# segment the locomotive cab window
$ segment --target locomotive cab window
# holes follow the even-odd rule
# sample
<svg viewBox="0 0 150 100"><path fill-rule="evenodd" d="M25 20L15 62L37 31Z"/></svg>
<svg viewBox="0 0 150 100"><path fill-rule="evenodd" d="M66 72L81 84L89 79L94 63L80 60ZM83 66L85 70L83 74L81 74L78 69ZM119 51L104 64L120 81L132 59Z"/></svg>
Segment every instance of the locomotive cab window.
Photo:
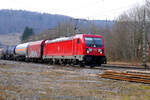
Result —
<svg viewBox="0 0 150 100"><path fill-rule="evenodd" d="M80 41L78 37L77 42L79 45L80 43Z"/></svg>
<svg viewBox="0 0 150 100"><path fill-rule="evenodd" d="M85 37L85 40L86 46L91 47L102 47L103 46L102 39L101 38L91 37Z"/></svg>

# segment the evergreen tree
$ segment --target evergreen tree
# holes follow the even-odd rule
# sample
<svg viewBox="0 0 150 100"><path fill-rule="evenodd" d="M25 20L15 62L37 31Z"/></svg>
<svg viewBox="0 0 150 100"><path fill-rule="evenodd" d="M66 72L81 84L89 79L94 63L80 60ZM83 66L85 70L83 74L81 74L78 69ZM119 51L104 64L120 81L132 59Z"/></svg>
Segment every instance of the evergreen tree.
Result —
<svg viewBox="0 0 150 100"><path fill-rule="evenodd" d="M30 36L34 35L33 29L28 27L25 27L22 37L21 38L22 43L23 42L27 40Z"/></svg>

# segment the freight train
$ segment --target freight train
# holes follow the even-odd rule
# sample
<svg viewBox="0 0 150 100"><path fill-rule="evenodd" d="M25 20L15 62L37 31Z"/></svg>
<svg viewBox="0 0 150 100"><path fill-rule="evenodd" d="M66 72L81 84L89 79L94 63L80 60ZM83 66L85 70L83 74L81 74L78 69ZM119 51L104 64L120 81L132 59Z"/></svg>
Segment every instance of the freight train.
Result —
<svg viewBox="0 0 150 100"><path fill-rule="evenodd" d="M4 59L22 61L42 62L47 62L51 64L70 64L83 66L87 65L92 67L96 66L100 66L102 64L106 64L107 62L106 56L105 55L105 51L104 40L101 35L82 34L77 34L77 35L69 37L58 38L51 40L45 40L30 42L21 44L14 46L9 46L5 48L2 49L2 54L1 58Z"/></svg>

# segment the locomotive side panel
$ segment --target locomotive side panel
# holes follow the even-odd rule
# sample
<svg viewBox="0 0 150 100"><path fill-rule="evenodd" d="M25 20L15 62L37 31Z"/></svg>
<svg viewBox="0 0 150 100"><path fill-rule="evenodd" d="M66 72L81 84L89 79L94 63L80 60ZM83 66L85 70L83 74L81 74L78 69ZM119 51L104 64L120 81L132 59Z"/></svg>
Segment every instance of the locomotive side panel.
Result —
<svg viewBox="0 0 150 100"><path fill-rule="evenodd" d="M60 44L60 45L62 49L62 56L73 56L73 40L67 40L69 41L65 41L61 43Z"/></svg>
<svg viewBox="0 0 150 100"><path fill-rule="evenodd" d="M72 56L73 54L73 40L67 40L63 41L50 43L46 43L44 49L44 56Z"/></svg>

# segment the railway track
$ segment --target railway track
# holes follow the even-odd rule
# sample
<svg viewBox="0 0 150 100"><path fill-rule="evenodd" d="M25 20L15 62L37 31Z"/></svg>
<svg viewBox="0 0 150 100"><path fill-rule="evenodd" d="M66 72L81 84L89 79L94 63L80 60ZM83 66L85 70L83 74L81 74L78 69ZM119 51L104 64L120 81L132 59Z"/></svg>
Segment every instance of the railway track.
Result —
<svg viewBox="0 0 150 100"><path fill-rule="evenodd" d="M53 68L60 69L58 68L63 68L67 70L78 71L80 71L82 73L87 73L92 74L90 73L97 75L102 78L112 79L119 80L134 82L138 82L143 83L150 84L150 71L144 68L144 67L128 66L124 66L110 65L106 64L99 67L91 68L88 66L83 67L67 65L68 66L60 65L53 65ZM45 63L44 64L38 63L28 63L31 64L35 65L38 64L39 66L46 65L45 67L49 67L49 64ZM13 62L15 61L0 60L3 61L6 63L16 63L19 61L15 62L17 61ZM27 63L25 62L21 62L22 63ZM20 64L20 60L19 62Z"/></svg>
<svg viewBox="0 0 150 100"><path fill-rule="evenodd" d="M113 79L117 80L121 80L125 81L134 82L143 83L150 84L150 71L147 72L143 71L130 71L132 72L128 71L117 71L111 70L108 70L104 71L104 73L98 75L102 78Z"/></svg>
<svg viewBox="0 0 150 100"><path fill-rule="evenodd" d="M110 79L119 80L133 82L141 83L150 84L150 70L148 69L143 68L145 67L139 66L120 66L116 65L116 66L114 65L110 65L106 64L102 66L101 69L104 70L103 73L99 73L98 76L102 78Z"/></svg>
<svg viewBox="0 0 150 100"><path fill-rule="evenodd" d="M54 66L58 66L69 67L67 66L72 67L80 68L91 69L96 69L105 70L112 69L116 70L114 69L123 70L131 70L129 69L133 70L131 69L140 70L149 70L144 68L145 67L139 66L140 67L134 66L128 66L118 65L104 64L100 65L102 66L98 66L91 68L89 67L91 66L87 66L81 67L78 65L70 65L68 64L66 65L54 64ZM32 62L31 63L39 64L52 65L47 63L46 63ZM18 62L27 63L23 61L11 61L13 62ZM3 61L10 61L12 60L0 60Z"/></svg>
<svg viewBox="0 0 150 100"><path fill-rule="evenodd" d="M110 69L129 69L133 70L131 69L142 70L149 70L147 69L146 69L142 66L132 66L118 65L113 65L107 64L103 64L100 68L105 70Z"/></svg>

